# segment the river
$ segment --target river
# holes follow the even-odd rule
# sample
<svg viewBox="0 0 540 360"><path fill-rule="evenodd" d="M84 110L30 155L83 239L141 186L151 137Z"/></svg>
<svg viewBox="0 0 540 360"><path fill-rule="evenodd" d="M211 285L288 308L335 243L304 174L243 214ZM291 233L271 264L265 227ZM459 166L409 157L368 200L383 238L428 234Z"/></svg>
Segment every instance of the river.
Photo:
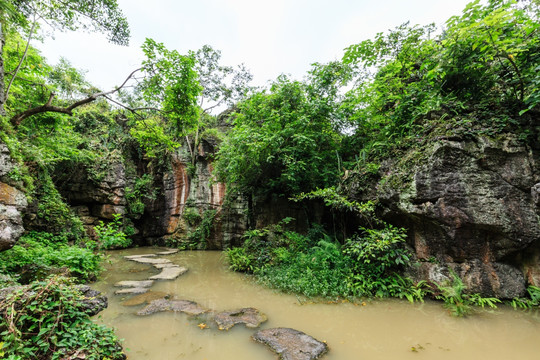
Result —
<svg viewBox="0 0 540 360"><path fill-rule="evenodd" d="M151 292L162 292L183 300L192 300L209 309L221 311L254 306L269 317L260 328L289 327L302 331L328 344L330 351L321 359L328 360L364 360L451 359L470 360L474 359L505 360L512 358L523 360L538 360L540 355L540 315L536 312L516 311L506 305L494 311L481 311L468 318L453 318L438 302L428 301L414 304L401 300L367 300L363 303L309 303L292 295L282 294L254 283L250 277L229 271L222 253L209 251L192 251L163 256L176 264L188 267L189 271L175 280L156 281L151 288ZM135 314L142 306L127 306L121 305L132 296L114 295L114 283L123 280L143 280L159 272L151 266L126 260L122 256L156 252L156 248L137 248L110 252L103 278L93 286L109 297L109 307L101 313L97 321L113 327L123 342L129 360L174 360L178 359L201 360L276 360L277 356L264 346L251 340L254 330L238 325L227 331L220 331L208 321L209 328L201 329L198 325L204 320L191 318L184 313L159 313L141 317Z"/></svg>

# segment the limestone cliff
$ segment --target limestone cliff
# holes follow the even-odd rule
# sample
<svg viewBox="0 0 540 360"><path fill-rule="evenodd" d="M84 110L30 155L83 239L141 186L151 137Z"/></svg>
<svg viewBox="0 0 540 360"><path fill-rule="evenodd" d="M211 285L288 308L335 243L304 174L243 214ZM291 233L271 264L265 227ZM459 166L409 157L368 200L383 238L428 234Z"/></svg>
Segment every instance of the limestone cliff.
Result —
<svg viewBox="0 0 540 360"><path fill-rule="evenodd" d="M453 269L462 278L471 291L503 298L510 298L524 294L526 285L540 285L540 195L540 152L525 145L512 134L497 138L479 137L464 139L443 139L436 141L421 153L407 154L410 158L386 164L376 190L376 195L385 209L383 216L389 221L408 228L410 242L421 266L412 268L412 273L417 280L440 281L449 275L449 269Z"/></svg>
<svg viewBox="0 0 540 360"><path fill-rule="evenodd" d="M18 188L19 184L8 176L15 170L17 165L10 156L10 152L5 144L0 143L0 251L6 250L12 247L24 231L23 225L22 214L27 206L27 202L25 194Z"/></svg>

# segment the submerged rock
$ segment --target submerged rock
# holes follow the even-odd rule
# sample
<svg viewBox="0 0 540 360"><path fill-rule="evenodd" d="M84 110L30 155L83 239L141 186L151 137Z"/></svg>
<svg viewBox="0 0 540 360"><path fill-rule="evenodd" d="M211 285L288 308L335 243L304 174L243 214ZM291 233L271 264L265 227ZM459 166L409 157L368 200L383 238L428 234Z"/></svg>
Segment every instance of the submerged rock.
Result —
<svg viewBox="0 0 540 360"><path fill-rule="evenodd" d="M164 267L163 266L161 273L158 274L153 276L149 277L149 279L154 280L173 280L180 276L181 275L185 274L188 270L187 268L178 266L176 265L172 265Z"/></svg>
<svg viewBox="0 0 540 360"><path fill-rule="evenodd" d="M169 311L177 312L181 312L185 313L189 315L196 315L203 314L209 310L203 308L198 304L192 301L186 300L177 300L159 299L151 301L149 305L137 312L137 315L150 315L158 312Z"/></svg>
<svg viewBox="0 0 540 360"><path fill-rule="evenodd" d="M179 252L179 249L170 249L156 253L156 255L170 255L175 254Z"/></svg>
<svg viewBox="0 0 540 360"><path fill-rule="evenodd" d="M146 257L137 257L127 259L129 260L141 263L154 265L157 264L167 264L171 263L171 261L167 259L158 258L152 257L148 257L144 256Z"/></svg>
<svg viewBox="0 0 540 360"><path fill-rule="evenodd" d="M115 291L115 294L118 295L140 294L143 294L149 291L149 288L145 287L131 287L129 288L124 288L120 290Z"/></svg>
<svg viewBox="0 0 540 360"><path fill-rule="evenodd" d="M169 295L163 292L149 291L148 292L141 294L135 296L130 299L125 301L121 303L123 306L135 306L149 303L154 300L163 299L167 299Z"/></svg>
<svg viewBox="0 0 540 360"><path fill-rule="evenodd" d="M251 328L255 328L259 327L261 323L267 321L267 316L258 310L254 308L244 308L235 310L222 312L215 315L214 320L218 326L219 330L228 330L237 324L245 324L246 327Z"/></svg>
<svg viewBox="0 0 540 360"><path fill-rule="evenodd" d="M138 255L134 255L124 256L125 259L132 260L142 258L151 257L155 257L158 255L154 254L142 254Z"/></svg>
<svg viewBox="0 0 540 360"><path fill-rule="evenodd" d="M327 345L300 331L288 328L274 328L257 331L252 337L254 340L267 345L275 352L279 355L279 360L310 360L317 359L328 351Z"/></svg>

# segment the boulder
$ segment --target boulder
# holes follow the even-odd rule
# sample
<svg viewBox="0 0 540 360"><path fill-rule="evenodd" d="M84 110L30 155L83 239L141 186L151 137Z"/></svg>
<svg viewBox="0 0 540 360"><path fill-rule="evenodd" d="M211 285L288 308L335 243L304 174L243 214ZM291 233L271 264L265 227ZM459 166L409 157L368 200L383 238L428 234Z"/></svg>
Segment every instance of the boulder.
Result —
<svg viewBox="0 0 540 360"><path fill-rule="evenodd" d="M220 312L214 316L214 320L218 326L218 330L228 330L237 324L245 324L246 327L251 328L255 328L259 327L261 323L267 321L267 316L254 308L243 308L235 310Z"/></svg>
<svg viewBox="0 0 540 360"><path fill-rule="evenodd" d="M328 347L326 343L319 341L308 335L300 331L289 328L272 328L258 331L251 337L256 341L264 344L268 346L279 355L279 360L309 360L318 359L328 351Z"/></svg>

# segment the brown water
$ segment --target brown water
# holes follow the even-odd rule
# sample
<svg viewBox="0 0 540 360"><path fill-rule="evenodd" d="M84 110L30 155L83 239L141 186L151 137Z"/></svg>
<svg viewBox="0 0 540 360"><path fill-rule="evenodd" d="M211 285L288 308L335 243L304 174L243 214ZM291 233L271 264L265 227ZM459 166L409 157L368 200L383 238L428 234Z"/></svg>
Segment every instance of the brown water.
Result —
<svg viewBox="0 0 540 360"><path fill-rule="evenodd" d="M280 294L253 283L248 277L228 271L221 252L182 252L174 255L163 256L177 264L189 267L189 272L176 280L155 282L151 289L171 294L180 299L192 300L208 308L221 311L244 307L254 307L265 313L269 319L261 328L292 327L329 344L330 352L322 358L328 360L447 359L540 360L540 318L538 314L518 311L505 307L492 312L485 311L465 319L452 318L436 301L416 304L395 300L368 301L365 306L348 303L332 304L301 304L295 296ZM101 313L100 321L115 328L124 342L129 360L169 360L178 359L201 360L274 360L278 357L263 345L254 342L249 338L255 331L238 325L228 331L220 331L214 328L202 330L197 326L201 320L190 318L186 314L163 313L142 317L133 314L142 306L122 306L121 302L131 297L114 295L113 283L122 280L141 280L158 272L149 266L124 260L122 256L155 252L156 248L141 248L122 251L111 252L107 271L95 287L109 296L109 308Z"/></svg>

